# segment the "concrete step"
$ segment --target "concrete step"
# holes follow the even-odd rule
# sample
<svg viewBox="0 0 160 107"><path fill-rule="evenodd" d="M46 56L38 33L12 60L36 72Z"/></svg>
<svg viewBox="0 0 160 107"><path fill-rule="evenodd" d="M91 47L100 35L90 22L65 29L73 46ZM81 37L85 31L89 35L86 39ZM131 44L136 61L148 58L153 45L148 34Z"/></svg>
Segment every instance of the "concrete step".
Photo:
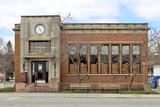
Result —
<svg viewBox="0 0 160 107"><path fill-rule="evenodd" d="M38 83L34 85L34 88L35 92L51 92L52 91L49 86L49 84L43 83Z"/></svg>

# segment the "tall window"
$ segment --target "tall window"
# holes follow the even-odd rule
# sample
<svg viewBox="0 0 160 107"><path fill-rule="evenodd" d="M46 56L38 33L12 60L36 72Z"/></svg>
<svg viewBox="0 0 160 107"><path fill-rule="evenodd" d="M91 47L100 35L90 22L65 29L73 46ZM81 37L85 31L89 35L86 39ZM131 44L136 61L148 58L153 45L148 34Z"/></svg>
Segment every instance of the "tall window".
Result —
<svg viewBox="0 0 160 107"><path fill-rule="evenodd" d="M90 56L90 63L91 65L90 64L91 69L91 73L97 73L98 71L98 54L97 45L91 45L90 49L91 47Z"/></svg>
<svg viewBox="0 0 160 107"><path fill-rule="evenodd" d="M84 45L79 45L80 54L79 59L80 57L80 73L86 73L84 74L88 73L87 64L87 45L83 44Z"/></svg>
<svg viewBox="0 0 160 107"><path fill-rule="evenodd" d="M123 73L127 74L130 73L130 56L129 45L122 45L122 73Z"/></svg>
<svg viewBox="0 0 160 107"><path fill-rule="evenodd" d="M69 60L69 73L76 73L77 69L77 48L75 44L71 44L68 46Z"/></svg>
<svg viewBox="0 0 160 107"><path fill-rule="evenodd" d="M112 64L112 73L114 74L115 73L119 73L119 45L112 45L112 54L111 58Z"/></svg>
<svg viewBox="0 0 160 107"><path fill-rule="evenodd" d="M133 51L132 55L133 59L132 57L133 60L132 65L133 66L132 71L134 73L141 73L141 69L140 64L141 60L140 53L140 45L133 45Z"/></svg>
<svg viewBox="0 0 160 107"><path fill-rule="evenodd" d="M109 54L109 48L107 44L103 44L102 46L101 44L101 73L108 73L109 69L109 57L108 52Z"/></svg>

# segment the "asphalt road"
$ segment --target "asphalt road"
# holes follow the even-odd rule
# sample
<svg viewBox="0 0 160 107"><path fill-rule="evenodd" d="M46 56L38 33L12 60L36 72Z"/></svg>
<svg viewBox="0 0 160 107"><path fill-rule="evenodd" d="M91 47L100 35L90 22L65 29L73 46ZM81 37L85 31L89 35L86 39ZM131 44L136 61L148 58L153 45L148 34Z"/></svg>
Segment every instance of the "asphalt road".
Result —
<svg viewBox="0 0 160 107"><path fill-rule="evenodd" d="M7 94L0 94L0 107L160 107L160 96L150 96L132 95L123 95L105 94L64 94L42 93L9 93Z"/></svg>

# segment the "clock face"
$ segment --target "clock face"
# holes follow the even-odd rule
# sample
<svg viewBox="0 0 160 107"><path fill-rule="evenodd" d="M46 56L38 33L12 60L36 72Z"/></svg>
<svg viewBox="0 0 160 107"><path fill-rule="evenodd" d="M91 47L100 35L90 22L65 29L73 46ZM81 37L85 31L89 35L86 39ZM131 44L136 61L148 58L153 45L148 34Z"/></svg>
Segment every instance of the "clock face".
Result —
<svg viewBox="0 0 160 107"><path fill-rule="evenodd" d="M35 32L40 35L41 35L45 33L45 29L44 25L40 24L39 24L35 26Z"/></svg>

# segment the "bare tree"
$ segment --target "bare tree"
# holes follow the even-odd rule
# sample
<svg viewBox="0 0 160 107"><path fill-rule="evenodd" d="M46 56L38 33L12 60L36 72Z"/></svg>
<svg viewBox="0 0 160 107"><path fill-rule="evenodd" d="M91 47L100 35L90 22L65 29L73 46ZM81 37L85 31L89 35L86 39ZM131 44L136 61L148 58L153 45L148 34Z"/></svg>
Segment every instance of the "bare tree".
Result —
<svg viewBox="0 0 160 107"><path fill-rule="evenodd" d="M6 52L5 56L6 70L6 80L11 80L9 79L13 78L14 74L14 55L12 45L13 44L9 41L11 40L9 40L6 45Z"/></svg>
<svg viewBox="0 0 160 107"><path fill-rule="evenodd" d="M148 37L148 41L146 41L142 39L144 42L142 46L140 47L146 48L148 52L145 53L149 53L147 55L147 57L143 57L142 55L141 62L146 62L146 64L141 64L141 67L145 68L144 67L151 69L150 68L154 66L152 65L159 64L160 64L159 57L160 59L160 41L159 43L160 39L160 29L150 28L149 34ZM135 78L137 74L137 72L136 65L138 61L139 63L140 58L136 57L135 56L135 60L132 65L133 67L133 72L130 76L128 83L128 90L130 91L132 89L133 81ZM144 88L147 94L148 93L150 92L150 86L148 82L149 81L145 81L144 86ZM149 47L145 47L146 44L148 44L147 46ZM148 72L149 74L149 71Z"/></svg>
<svg viewBox="0 0 160 107"><path fill-rule="evenodd" d="M15 76L13 75L14 71L14 55L11 42L9 41L5 46L5 41L4 43L3 39L0 39L0 59L1 57L0 64L0 69L1 73L3 73L5 77L5 80L9 80L9 78Z"/></svg>
<svg viewBox="0 0 160 107"><path fill-rule="evenodd" d="M78 85L79 84L83 81L82 80L86 78L86 77L89 78L88 73L87 56L87 49L88 45L86 41L82 40L81 38L77 38L79 43L78 45L73 43L74 44L69 44L68 41L68 35L66 30L65 27L65 24L69 23L72 19L71 14L69 13L67 14L62 14L61 16L62 24L63 22L62 28L63 28L62 31L62 38L64 39L63 44L64 44L61 48L61 54L65 54L66 55L67 53L66 61L70 60L69 61L69 64L70 62L73 66L72 65L72 70L74 70L76 75L77 81ZM82 72L80 71L83 71L83 75L81 75ZM79 53L77 53L77 50L79 50Z"/></svg>

